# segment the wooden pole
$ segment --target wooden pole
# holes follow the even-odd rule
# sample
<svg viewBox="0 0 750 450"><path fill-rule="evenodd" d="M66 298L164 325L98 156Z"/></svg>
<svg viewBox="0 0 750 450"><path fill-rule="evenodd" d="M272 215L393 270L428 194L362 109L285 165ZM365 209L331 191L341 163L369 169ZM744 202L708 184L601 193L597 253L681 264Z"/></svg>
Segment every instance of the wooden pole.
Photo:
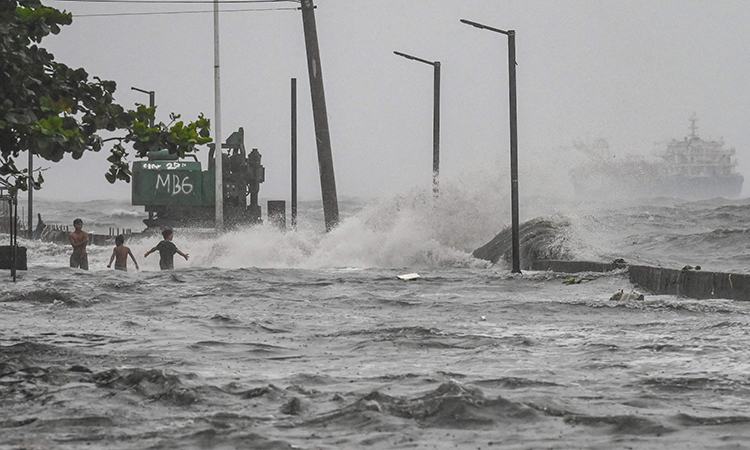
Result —
<svg viewBox="0 0 750 450"><path fill-rule="evenodd" d="M315 19L313 0L302 0L301 6L309 75L316 137L324 216L326 231L329 232L339 224L339 216L335 179L327 112Z"/></svg>

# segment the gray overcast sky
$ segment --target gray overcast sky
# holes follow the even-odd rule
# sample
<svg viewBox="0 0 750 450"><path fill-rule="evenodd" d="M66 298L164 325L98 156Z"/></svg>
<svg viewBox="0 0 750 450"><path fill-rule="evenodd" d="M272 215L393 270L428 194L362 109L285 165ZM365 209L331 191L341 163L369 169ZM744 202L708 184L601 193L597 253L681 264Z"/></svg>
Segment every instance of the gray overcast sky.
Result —
<svg viewBox="0 0 750 450"><path fill-rule="evenodd" d="M436 0L316 0L316 16L339 197L369 197L395 194L416 185L430 189L432 156L432 68L394 55L395 50L442 62L441 178L451 179L486 170L508 173L507 38L459 23L462 18L517 32L520 190L522 196L546 191L566 193L568 171L578 158L568 149L574 139L606 138L615 151L648 154L657 142L685 136L689 116L696 112L701 137L724 138L728 146L737 148L741 174L750 179L750 33L750 1ZM158 119L166 122L172 110L190 121L201 112L213 119L213 14L200 14L79 17L75 15L212 9L211 5L159 5L46 1L48 5L74 13L73 24L42 43L62 62L118 84L116 100L127 107L148 101L148 95L130 90L131 86L155 91ZM261 198L289 199L290 141L290 77L298 78L299 120L299 198L320 198L301 14L295 10L224 13L220 16L223 137L243 126L247 147L260 149L268 180L261 186ZM42 198L129 198L130 185L111 185L104 180L106 152L49 166ZM259 9L258 4L226 5L224 9ZM296 3L273 3L276 8L296 7Z"/></svg>

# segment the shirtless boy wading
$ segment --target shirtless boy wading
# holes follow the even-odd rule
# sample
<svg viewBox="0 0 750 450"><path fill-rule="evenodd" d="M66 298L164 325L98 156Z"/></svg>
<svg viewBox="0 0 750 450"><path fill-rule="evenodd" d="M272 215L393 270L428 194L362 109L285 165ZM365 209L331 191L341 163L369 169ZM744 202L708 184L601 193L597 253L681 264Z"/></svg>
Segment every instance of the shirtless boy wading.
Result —
<svg viewBox="0 0 750 450"><path fill-rule="evenodd" d="M86 248L88 241L88 233L82 231L82 220L78 218L73 221L74 231L69 234L69 239L73 249L70 259L70 268L80 268L88 271L88 262Z"/></svg>
<svg viewBox="0 0 750 450"><path fill-rule="evenodd" d="M138 264L130 248L124 246L124 235L118 235L115 239L116 246L113 250L109 263L106 267L110 268L114 260L116 270L127 271L127 259L129 255L138 271L139 267Z"/></svg>

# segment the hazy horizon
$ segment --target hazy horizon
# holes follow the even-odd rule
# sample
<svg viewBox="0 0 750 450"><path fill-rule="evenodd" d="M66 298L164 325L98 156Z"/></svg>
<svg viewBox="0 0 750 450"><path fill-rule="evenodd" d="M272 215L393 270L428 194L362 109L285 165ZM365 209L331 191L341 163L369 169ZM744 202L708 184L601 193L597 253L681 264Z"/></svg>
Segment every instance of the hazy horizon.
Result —
<svg viewBox="0 0 750 450"><path fill-rule="evenodd" d="M504 179L509 171L507 48L506 37L459 23L462 18L516 31L517 52L520 189L522 196L543 193L570 196L568 172L581 156L571 149L573 141L604 138L619 153L649 153L656 143L686 136L691 114L699 116L698 133L705 138L724 138L727 146L736 148L740 174L750 176L750 129L745 118L750 102L746 81L750 66L750 38L744 30L750 18L750 3L745 1L563 1L429 0L367 2L347 0L317 0L316 16L338 194L340 198L371 198L392 195L414 187L430 188L432 156L432 68L394 55L394 50L441 62L441 180L456 180L489 171ZM114 99L128 108L149 98L131 87L155 91L158 121L167 121L171 111L190 121L201 113L213 119L213 18L210 5L67 2L50 0L45 4L74 13L73 24L42 42L59 61L118 84ZM298 79L299 155L299 198L315 200L321 198L301 18L298 10L271 10L221 13L222 139L243 126L246 148L259 148L267 174L260 193L262 198L290 199L290 78ZM48 167L40 197L75 200L130 198L130 184L105 182L108 152L88 153L78 162L67 157L58 164L37 160L37 166ZM200 10L210 11L198 14L84 16L98 14ZM272 3L273 8L296 7L296 3ZM264 7L254 2L248 9ZM198 156L205 163L205 149Z"/></svg>

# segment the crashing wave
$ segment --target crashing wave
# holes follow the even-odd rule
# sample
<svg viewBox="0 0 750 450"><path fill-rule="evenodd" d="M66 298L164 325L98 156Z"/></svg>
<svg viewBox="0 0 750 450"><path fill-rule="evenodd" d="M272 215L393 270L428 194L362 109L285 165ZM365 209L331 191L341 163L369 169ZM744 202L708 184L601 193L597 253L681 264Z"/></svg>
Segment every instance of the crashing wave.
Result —
<svg viewBox="0 0 750 450"><path fill-rule="evenodd" d="M522 268L529 269L534 261L541 259L556 259L560 260L569 259L573 256L566 243L566 239L570 225L568 220L554 220L546 218L537 218L520 224L519 229L520 263ZM486 244L474 250L473 256L477 258L487 260L495 264L501 260L510 262L512 254L512 227L507 227Z"/></svg>

